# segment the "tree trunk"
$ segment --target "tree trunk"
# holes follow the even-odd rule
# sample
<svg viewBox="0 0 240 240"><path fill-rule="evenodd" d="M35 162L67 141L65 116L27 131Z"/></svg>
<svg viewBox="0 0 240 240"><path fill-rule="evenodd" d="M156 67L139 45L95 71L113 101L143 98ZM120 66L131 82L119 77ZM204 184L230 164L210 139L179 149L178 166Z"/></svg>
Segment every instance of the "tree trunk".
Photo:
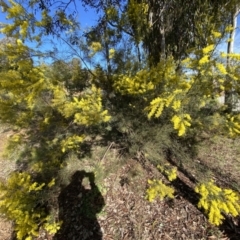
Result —
<svg viewBox="0 0 240 240"><path fill-rule="evenodd" d="M227 107L227 112L231 113L234 107L233 98L233 94L234 90L232 84L232 82L229 76L227 74L226 78L225 87L225 104ZM237 17L239 13L239 8L240 7L236 6L235 11L232 15L231 24L233 28L231 32L230 33L230 37L229 35L230 41L228 42L227 49L227 54L229 54L233 53L234 49L235 35L237 24ZM226 65L227 70L229 70L231 64L229 56L227 58L227 67Z"/></svg>

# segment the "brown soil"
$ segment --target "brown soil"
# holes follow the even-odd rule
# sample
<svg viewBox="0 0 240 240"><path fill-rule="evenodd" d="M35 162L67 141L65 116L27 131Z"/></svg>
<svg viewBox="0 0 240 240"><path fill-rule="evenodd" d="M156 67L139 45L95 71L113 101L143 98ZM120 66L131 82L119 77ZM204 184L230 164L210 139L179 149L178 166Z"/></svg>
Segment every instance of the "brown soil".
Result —
<svg viewBox="0 0 240 240"><path fill-rule="evenodd" d="M1 181L5 181L7 177L15 168L15 164L12 162L8 161L1 156L3 152L5 144L6 144L6 140L9 136L11 132L3 129L1 133L0 134L0 179ZM11 222L6 220L4 217L0 215L0 240L10 240L12 235L12 230L13 230Z"/></svg>
<svg viewBox="0 0 240 240"><path fill-rule="evenodd" d="M0 218L0 239L3 240L10 240L12 235L12 223L8 221L3 218Z"/></svg>

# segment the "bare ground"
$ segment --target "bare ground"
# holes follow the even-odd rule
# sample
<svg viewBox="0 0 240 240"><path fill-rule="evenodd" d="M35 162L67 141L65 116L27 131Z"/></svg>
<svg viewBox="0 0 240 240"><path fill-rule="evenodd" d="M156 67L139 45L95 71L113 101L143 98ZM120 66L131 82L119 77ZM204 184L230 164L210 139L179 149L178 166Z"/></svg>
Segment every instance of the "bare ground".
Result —
<svg viewBox="0 0 240 240"><path fill-rule="evenodd" d="M15 163L13 162L11 162L5 159L1 156L4 150L4 147L6 143L6 140L9 136L11 132L6 130L7 129L1 129L0 134L0 179L1 181L5 181L7 177L15 168ZM6 220L5 217L0 215L0 240L10 240L12 235L12 230L13 230L11 222Z"/></svg>

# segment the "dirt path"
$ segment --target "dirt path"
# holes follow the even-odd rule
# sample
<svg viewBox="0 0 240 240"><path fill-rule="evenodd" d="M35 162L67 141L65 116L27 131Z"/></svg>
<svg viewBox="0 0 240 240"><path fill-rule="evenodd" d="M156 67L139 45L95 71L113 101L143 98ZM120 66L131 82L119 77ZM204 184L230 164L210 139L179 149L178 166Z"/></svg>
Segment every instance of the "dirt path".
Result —
<svg viewBox="0 0 240 240"><path fill-rule="evenodd" d="M0 179L1 181L5 181L7 177L15 168L15 164L12 162L3 158L2 154L3 154L4 147L6 143L6 141L10 134L10 132L4 129L3 128L0 132ZM3 215L2 217L0 214L0 240L10 240L12 235L12 224L11 222L6 220Z"/></svg>

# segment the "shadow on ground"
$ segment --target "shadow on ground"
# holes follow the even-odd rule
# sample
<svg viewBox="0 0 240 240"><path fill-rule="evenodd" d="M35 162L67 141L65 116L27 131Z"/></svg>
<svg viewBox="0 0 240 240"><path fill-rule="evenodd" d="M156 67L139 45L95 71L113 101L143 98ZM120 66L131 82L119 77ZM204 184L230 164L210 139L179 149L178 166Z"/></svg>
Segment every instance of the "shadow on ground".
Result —
<svg viewBox="0 0 240 240"><path fill-rule="evenodd" d="M61 228L58 232L54 237L54 240L102 240L102 233L98 222L96 216L97 213L101 212L104 205L104 199L95 183L94 173L90 172L80 171L76 171L72 177L70 184L64 188L62 190L58 198L59 208L59 220L63 222ZM87 179L88 184L85 184Z"/></svg>

